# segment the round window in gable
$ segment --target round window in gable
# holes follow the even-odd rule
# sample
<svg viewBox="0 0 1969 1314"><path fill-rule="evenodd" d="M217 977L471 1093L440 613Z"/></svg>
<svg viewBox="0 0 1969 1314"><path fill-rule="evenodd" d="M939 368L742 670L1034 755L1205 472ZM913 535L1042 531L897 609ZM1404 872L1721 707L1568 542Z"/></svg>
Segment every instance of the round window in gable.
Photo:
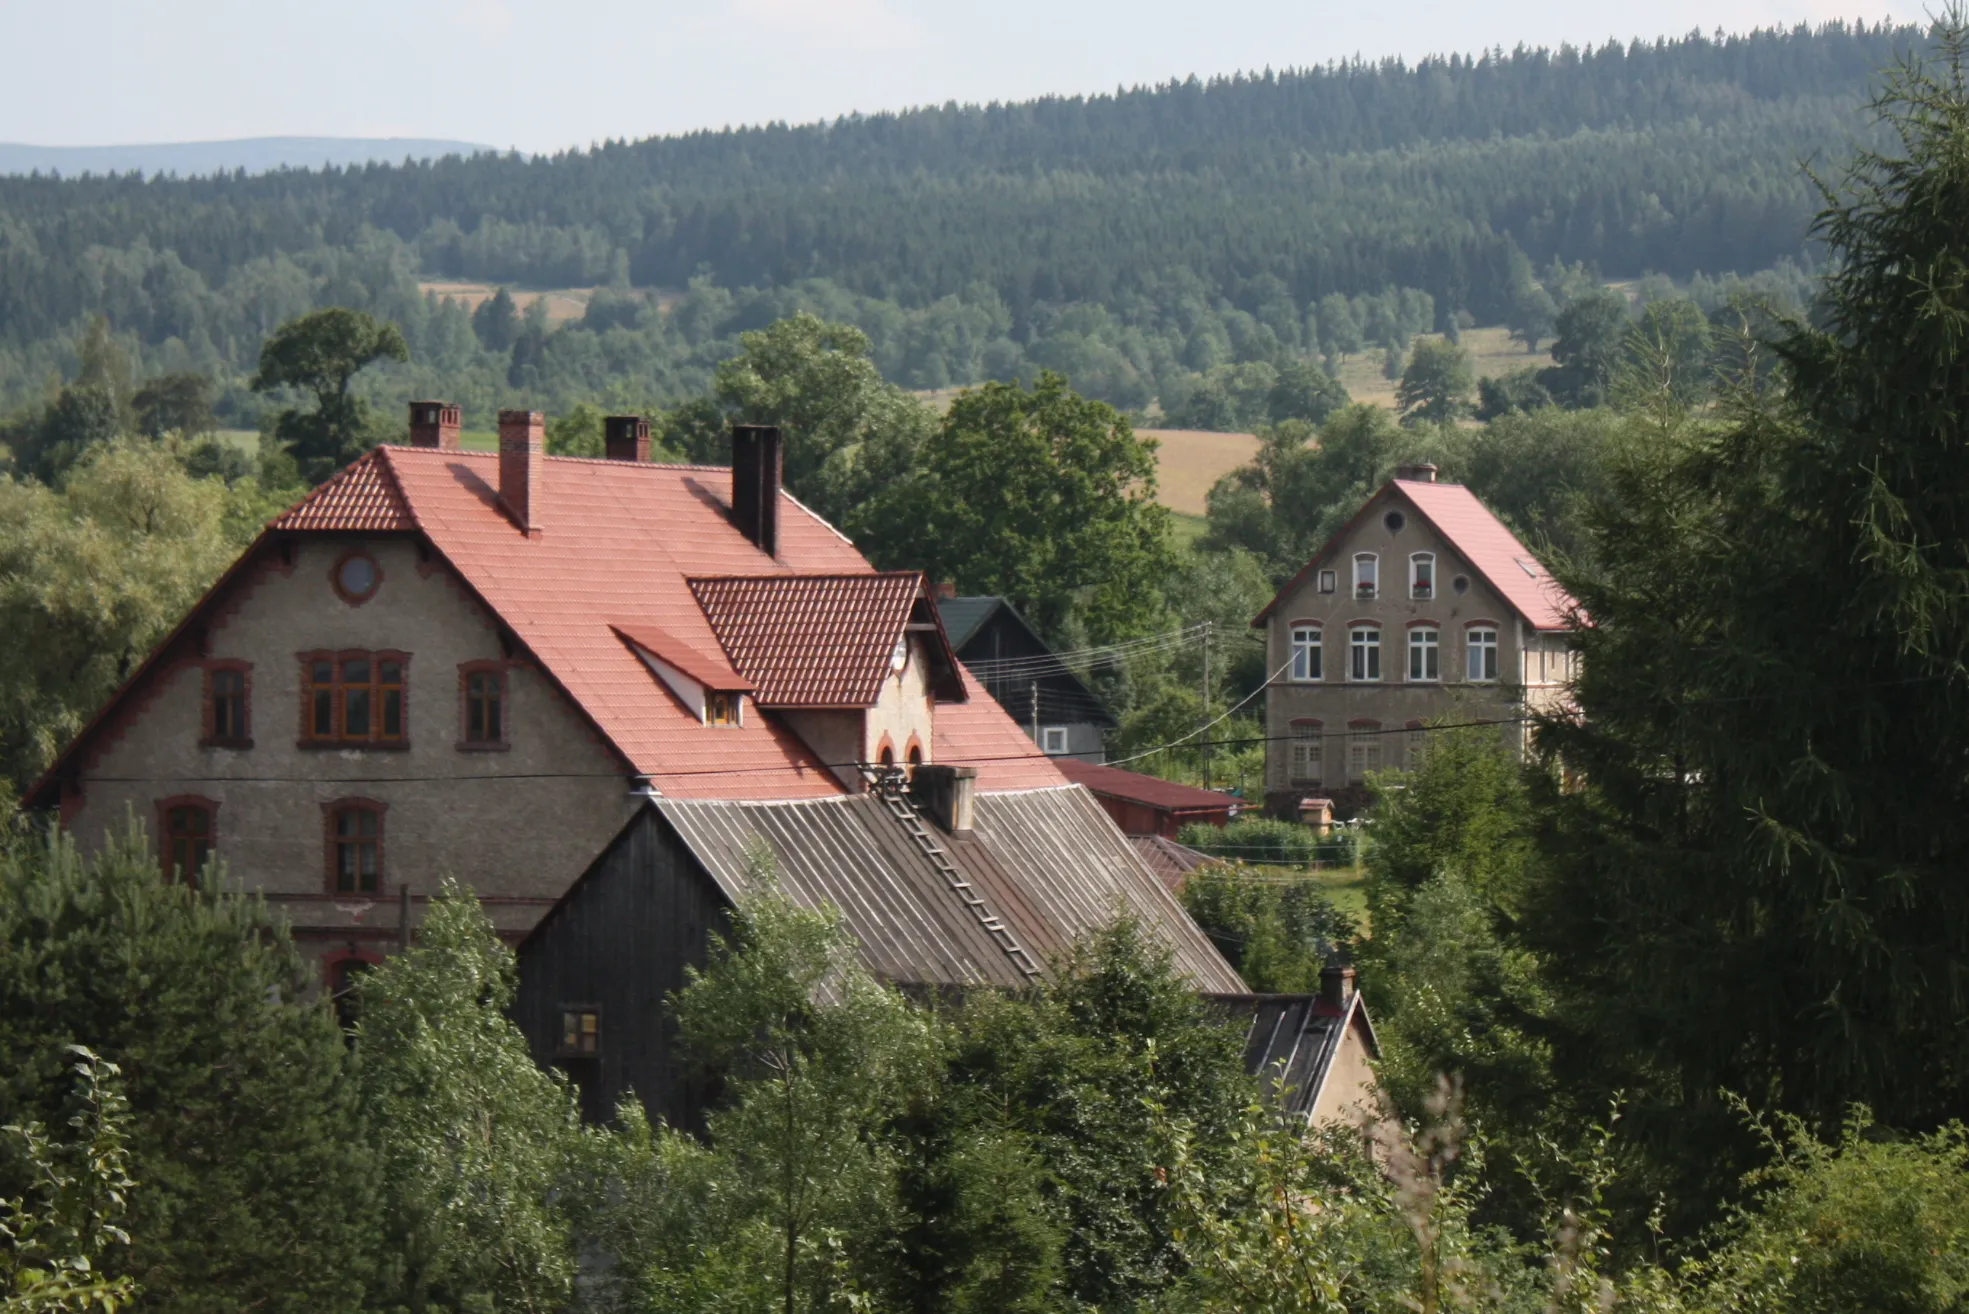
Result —
<svg viewBox="0 0 1969 1314"><path fill-rule="evenodd" d="M1456 594L1466 594L1470 586L1469 578L1465 575L1456 575L1452 581L1452 588Z"/></svg>
<svg viewBox="0 0 1969 1314"><path fill-rule="evenodd" d="M1384 525L1390 533L1399 533L1405 526L1405 518L1399 510L1391 510L1384 517Z"/></svg>
<svg viewBox="0 0 1969 1314"><path fill-rule="evenodd" d="M347 554L337 562L332 575L332 582L337 593L346 602L356 606L366 602L376 593L382 578L380 568L369 554L357 551Z"/></svg>

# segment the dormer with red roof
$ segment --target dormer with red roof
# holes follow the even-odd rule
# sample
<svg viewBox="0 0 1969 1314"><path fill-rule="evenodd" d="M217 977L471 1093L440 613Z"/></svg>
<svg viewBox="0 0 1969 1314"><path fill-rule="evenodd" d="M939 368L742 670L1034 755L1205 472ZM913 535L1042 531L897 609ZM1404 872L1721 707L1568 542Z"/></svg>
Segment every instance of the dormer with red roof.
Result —
<svg viewBox="0 0 1969 1314"><path fill-rule="evenodd" d="M1266 630L1271 678L1267 701L1267 810L1293 818L1303 797L1326 796L1359 804L1368 772L1413 765L1427 749L1430 723L1490 720L1522 747L1524 716L1563 703L1576 666L1567 637L1578 607L1535 556L1466 486L1438 482L1432 464L1402 466L1277 594L1251 624Z"/></svg>
<svg viewBox="0 0 1969 1314"><path fill-rule="evenodd" d="M94 848L133 815L158 839L170 879L209 880L220 856L228 880L266 895L337 980L407 940L445 876L472 886L502 931L517 941L580 882L686 890L651 916L675 942L650 968L675 983L748 875L753 840L775 847L802 898L866 912L870 953L892 977L934 985L1016 982L1047 971L1051 955L1120 907L1157 928L1204 989L1237 991L1241 984L1099 810L958 666L920 574L875 571L848 540L781 488L778 431L740 426L733 468L649 463L641 421L612 417L608 460L547 456L539 413L503 411L497 452L460 450L458 408L421 401L411 405L411 446L384 446L355 461L274 521L28 792L26 806L58 812L80 843ZM901 795L866 792L883 763L922 768L964 799L964 831L938 846L935 819Z"/></svg>

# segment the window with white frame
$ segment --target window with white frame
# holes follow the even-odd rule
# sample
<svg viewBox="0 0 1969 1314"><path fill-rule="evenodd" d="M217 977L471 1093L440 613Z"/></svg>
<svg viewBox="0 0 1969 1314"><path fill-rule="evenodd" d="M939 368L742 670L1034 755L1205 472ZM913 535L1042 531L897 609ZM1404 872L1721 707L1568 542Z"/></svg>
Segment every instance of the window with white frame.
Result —
<svg viewBox="0 0 1969 1314"><path fill-rule="evenodd" d="M1289 674L1291 680L1300 682L1317 681L1323 679L1322 644L1322 627L1315 625L1296 625L1291 629Z"/></svg>
<svg viewBox="0 0 1969 1314"><path fill-rule="evenodd" d="M1367 625L1353 626L1350 632L1350 679L1359 682L1375 682L1381 679L1380 653L1381 633L1379 626Z"/></svg>
<svg viewBox="0 0 1969 1314"><path fill-rule="evenodd" d="M1319 784L1323 778L1323 724L1316 720L1297 720L1291 724L1289 763L1289 780L1295 784Z"/></svg>
<svg viewBox="0 0 1969 1314"><path fill-rule="evenodd" d="M1439 629L1435 625L1413 627L1408 632L1408 679L1412 682L1436 682L1440 680L1439 643Z"/></svg>
<svg viewBox="0 0 1969 1314"><path fill-rule="evenodd" d="M1405 736L1406 768L1411 771L1419 770L1425 763L1428 749L1428 730L1422 723L1410 721L1407 726Z"/></svg>
<svg viewBox="0 0 1969 1314"><path fill-rule="evenodd" d="M1436 558L1433 553L1415 553L1410 557L1410 597L1417 599L1428 599L1434 596Z"/></svg>
<svg viewBox="0 0 1969 1314"><path fill-rule="evenodd" d="M1363 783L1369 773L1379 771L1382 765L1382 739L1379 722L1357 721L1350 724L1349 749L1349 778L1352 783Z"/></svg>
<svg viewBox="0 0 1969 1314"><path fill-rule="evenodd" d="M1498 632L1496 628L1485 626L1473 626L1467 632L1467 679L1476 682L1495 682L1498 678Z"/></svg>
<svg viewBox="0 0 1969 1314"><path fill-rule="evenodd" d="M1336 572L1331 569L1323 569L1318 572L1318 592L1325 594L1333 594L1336 590Z"/></svg>
<svg viewBox="0 0 1969 1314"><path fill-rule="evenodd" d="M1062 755L1068 753L1068 728L1064 726L1046 726L1041 729L1041 750L1048 755Z"/></svg>
<svg viewBox="0 0 1969 1314"><path fill-rule="evenodd" d="M1372 553L1359 553L1354 558L1354 578L1355 594L1358 598L1371 599L1377 596L1378 574L1378 556Z"/></svg>

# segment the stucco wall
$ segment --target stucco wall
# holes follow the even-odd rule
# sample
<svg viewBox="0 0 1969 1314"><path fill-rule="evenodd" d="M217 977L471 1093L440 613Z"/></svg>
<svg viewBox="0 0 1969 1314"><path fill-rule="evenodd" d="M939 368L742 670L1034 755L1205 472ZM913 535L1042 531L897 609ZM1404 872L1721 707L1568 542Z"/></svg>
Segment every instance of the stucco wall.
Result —
<svg viewBox="0 0 1969 1314"><path fill-rule="evenodd" d="M407 539L300 540L288 571L271 555L247 577L209 630L206 659L250 661L251 749L201 747L204 668L195 660L181 660L129 703L124 723L84 769L82 805L68 813L79 842L92 847L131 810L154 832L157 799L198 794L217 800L216 848L233 880L265 892L304 937L382 950L394 942L399 886L423 897L451 874L477 890L503 931L524 931L587 866L634 812L623 767L546 677L523 662L508 667L505 711L509 749L460 751L460 663L504 659L498 631L446 569L426 563ZM407 749L301 749L301 652L318 649L395 649L407 652ZM382 897L336 895L328 886L323 805L348 796L384 803ZM382 582L368 602L351 606L330 587L330 571L345 552L360 546L381 566Z"/></svg>
<svg viewBox="0 0 1969 1314"><path fill-rule="evenodd" d="M1517 614L1399 494L1384 494L1320 566L1335 571L1335 591L1321 594L1317 569L1275 609L1268 623L1268 666L1279 675L1267 698L1267 792L1330 790L1360 782L1350 756L1350 722L1377 721L1381 768L1410 766L1408 723L1517 716L1528 640ZM1292 723L1306 717L1323 722L1323 775L1318 782L1293 781L1289 771ZM1301 621L1320 622L1324 638L1323 678L1315 683L1290 681L1290 630ZM1498 631L1499 684L1470 683L1466 678L1466 630L1475 621L1494 622ZM1417 621L1433 621L1440 630L1440 681L1419 683L1408 681L1407 628ZM1373 621L1381 626L1381 681L1356 684L1349 677L1349 627L1356 621ZM1436 582L1431 599L1410 597L1409 558L1420 551L1436 554ZM1353 583L1353 557L1363 551L1379 556L1380 585L1375 599L1356 598ZM1395 532L1384 521L1388 510L1402 511L1404 526ZM1522 736L1508 726L1500 732L1518 742ZM1454 580L1467 579L1467 591L1457 593ZM1563 635L1546 639L1563 647Z"/></svg>
<svg viewBox="0 0 1969 1314"><path fill-rule="evenodd" d="M1385 1106L1360 1024L1356 1021L1343 1037L1324 1084L1312 1110L1311 1120L1315 1126L1343 1125L1358 1126L1377 1121L1385 1114Z"/></svg>

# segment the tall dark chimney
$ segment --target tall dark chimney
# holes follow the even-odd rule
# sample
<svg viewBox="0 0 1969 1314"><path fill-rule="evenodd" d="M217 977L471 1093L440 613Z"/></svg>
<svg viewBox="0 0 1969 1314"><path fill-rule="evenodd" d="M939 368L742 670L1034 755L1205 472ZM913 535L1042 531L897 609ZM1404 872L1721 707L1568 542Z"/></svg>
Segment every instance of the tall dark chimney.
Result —
<svg viewBox="0 0 1969 1314"><path fill-rule="evenodd" d="M609 460L646 462L650 459L651 443L651 429L649 421L641 416L609 416L604 420L605 440L605 455Z"/></svg>
<svg viewBox="0 0 1969 1314"><path fill-rule="evenodd" d="M733 425L732 506L735 524L747 538L769 555L776 556L779 521L779 496L783 473L782 435L777 426Z"/></svg>
<svg viewBox="0 0 1969 1314"><path fill-rule="evenodd" d="M530 536L542 533L541 505L543 489L545 426L544 416L540 411L502 410L499 417L499 495L517 525Z"/></svg>
<svg viewBox="0 0 1969 1314"><path fill-rule="evenodd" d="M459 450L462 421L462 410L454 404L436 401L411 401L409 405L409 437L411 446L452 451Z"/></svg>

